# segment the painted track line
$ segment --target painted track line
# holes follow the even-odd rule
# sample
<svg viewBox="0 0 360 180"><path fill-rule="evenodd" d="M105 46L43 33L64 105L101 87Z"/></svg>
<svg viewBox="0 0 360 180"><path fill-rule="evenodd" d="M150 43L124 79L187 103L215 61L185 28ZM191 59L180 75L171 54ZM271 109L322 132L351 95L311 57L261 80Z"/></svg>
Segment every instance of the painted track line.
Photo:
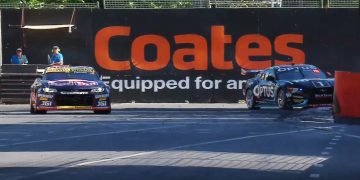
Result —
<svg viewBox="0 0 360 180"><path fill-rule="evenodd" d="M351 134L344 133L340 133L345 136L350 137L357 139L360 139L360 136Z"/></svg>
<svg viewBox="0 0 360 180"><path fill-rule="evenodd" d="M133 118L129 118L129 120L149 120L147 119L154 120L274 120L278 118L260 117L262 118L246 117L227 117L215 118L211 118L205 117L207 118L193 117L185 117L187 118L179 117L153 117L139 118L135 117Z"/></svg>
<svg viewBox="0 0 360 180"><path fill-rule="evenodd" d="M39 143L55 141L72 139L88 137L105 135L114 134L125 133L132 132L145 131L161 129L168 129L170 128L183 127L187 125L174 125L172 126L165 126L149 128L136 129L130 130L114 131L110 132L98 133L89 134L73 136L64 137L51 139L44 140L40 140L23 142L7 144L4 144L0 145L0 147L6 147L10 146L23 145Z"/></svg>
<svg viewBox="0 0 360 180"><path fill-rule="evenodd" d="M270 133L262 134L258 135L244 136L232 138L218 140L202 142L198 143L184 145L172 147L167 148L154 151L143 152L124 156L120 156L116 157L103 159L92 161L84 162L73 165L66 167L62 167L38 172L25 176L20 176L12 178L6 179L7 180L18 180L26 178L30 178L35 176L42 175L59 172L72 168L80 167L97 164L98 163L113 161L117 160L122 159L141 156L153 154L160 152L165 151L180 149L184 148L200 146L213 144L220 143L235 141L244 140L262 137L265 137L281 135L292 134L296 133L305 132L315 131L317 129L303 129L305 130L287 131L286 132Z"/></svg>

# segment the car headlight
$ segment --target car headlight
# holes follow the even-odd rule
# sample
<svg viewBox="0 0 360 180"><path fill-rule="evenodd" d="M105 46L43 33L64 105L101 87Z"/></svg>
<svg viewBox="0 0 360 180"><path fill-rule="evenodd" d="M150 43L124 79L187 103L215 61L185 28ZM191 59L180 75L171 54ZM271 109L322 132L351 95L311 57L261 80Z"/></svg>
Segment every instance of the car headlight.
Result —
<svg viewBox="0 0 360 180"><path fill-rule="evenodd" d="M46 93L55 93L58 91L56 89L50 88L43 88L43 91Z"/></svg>
<svg viewBox="0 0 360 180"><path fill-rule="evenodd" d="M91 92L95 93L99 93L104 92L105 89L101 87L97 87L99 88L92 89Z"/></svg>

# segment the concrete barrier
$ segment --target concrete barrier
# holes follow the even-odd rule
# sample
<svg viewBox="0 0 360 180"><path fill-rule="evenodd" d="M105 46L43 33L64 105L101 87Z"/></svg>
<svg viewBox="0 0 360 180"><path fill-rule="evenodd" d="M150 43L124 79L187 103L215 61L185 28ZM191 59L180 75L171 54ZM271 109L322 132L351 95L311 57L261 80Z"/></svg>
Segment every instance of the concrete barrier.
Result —
<svg viewBox="0 0 360 180"><path fill-rule="evenodd" d="M348 72L340 71L336 71L335 74L335 89L333 105L334 105L334 115L339 117L360 118L360 73Z"/></svg>

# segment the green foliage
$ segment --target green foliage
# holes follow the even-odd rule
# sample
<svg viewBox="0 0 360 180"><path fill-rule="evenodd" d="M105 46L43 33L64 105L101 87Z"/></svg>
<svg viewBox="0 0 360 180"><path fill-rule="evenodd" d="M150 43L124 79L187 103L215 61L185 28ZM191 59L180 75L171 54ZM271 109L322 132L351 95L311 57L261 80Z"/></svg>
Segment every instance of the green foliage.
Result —
<svg viewBox="0 0 360 180"><path fill-rule="evenodd" d="M84 3L91 2L95 2L98 0L0 0L0 3L20 3L25 2L30 5L43 4L60 3Z"/></svg>
<svg viewBox="0 0 360 180"><path fill-rule="evenodd" d="M159 2L149 2L145 0L125 0L123 1L128 3L128 8L156 8L154 9L161 8L190 8L194 6L194 0L171 1ZM4 0L0 0L0 3L17 3L26 2L30 7L34 7L44 5L42 4L61 3L95 3L98 1L101 5L103 0Z"/></svg>
<svg viewBox="0 0 360 180"><path fill-rule="evenodd" d="M161 8L189 8L193 7L194 3L194 1L192 0L174 1L158 2L150 2L142 0L130 0L132 1L128 1L128 7L126 8L152 8L156 9Z"/></svg>

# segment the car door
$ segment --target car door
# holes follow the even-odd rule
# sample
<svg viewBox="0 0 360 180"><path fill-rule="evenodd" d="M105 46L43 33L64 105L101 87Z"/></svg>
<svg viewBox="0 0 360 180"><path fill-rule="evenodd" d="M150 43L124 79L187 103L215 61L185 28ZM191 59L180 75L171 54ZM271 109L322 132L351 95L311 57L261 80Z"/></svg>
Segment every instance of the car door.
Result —
<svg viewBox="0 0 360 180"><path fill-rule="evenodd" d="M264 71L264 75L262 78L260 83L259 84L259 94L262 99L267 101L271 101L274 100L275 92L274 94L276 84L274 71L271 69L267 69L269 70Z"/></svg>
<svg viewBox="0 0 360 180"><path fill-rule="evenodd" d="M252 92L254 96L255 96L258 101L262 101L262 97L260 95L260 85L262 82L265 75L264 76L264 72L261 72L257 74L253 86L250 88L252 88Z"/></svg>

